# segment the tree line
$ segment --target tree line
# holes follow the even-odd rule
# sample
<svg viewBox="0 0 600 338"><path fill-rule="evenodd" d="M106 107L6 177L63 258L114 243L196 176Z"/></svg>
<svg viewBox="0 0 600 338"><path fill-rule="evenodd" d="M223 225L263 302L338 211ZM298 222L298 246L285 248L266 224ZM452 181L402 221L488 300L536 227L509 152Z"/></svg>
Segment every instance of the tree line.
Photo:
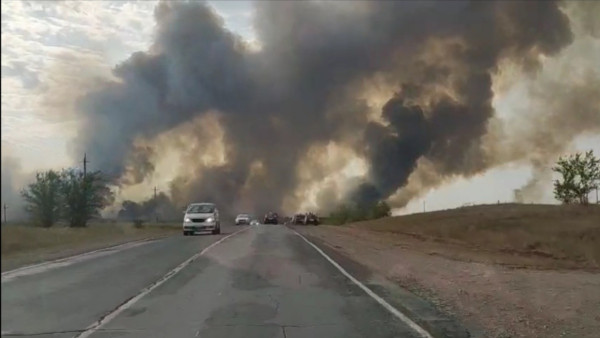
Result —
<svg viewBox="0 0 600 338"><path fill-rule="evenodd" d="M98 171L87 173L71 168L60 171L50 170L36 174L35 181L22 190L21 194L25 202L25 208L36 225L44 227L50 227L60 221L66 221L70 227L85 227L92 218L99 216L100 210L114 203L114 195L109 187L108 180ZM593 151L589 151L583 154L579 153L560 158L552 170L561 176L554 181L554 192L555 198L565 204L589 204L589 194L600 186L600 160L594 156ZM384 200L375 203L365 204L342 204L328 216L324 218L328 224L341 224L391 216L391 208ZM119 213L119 217L138 218L142 215L149 215L150 211L155 212L158 206L162 206L163 212L170 214L177 213L166 195L159 195L149 203L139 204L128 200L123 204L123 208Z"/></svg>
<svg viewBox="0 0 600 338"><path fill-rule="evenodd" d="M323 221L332 225L339 225L347 223L376 219L391 216L391 207L384 201L380 201L378 202L365 204L353 203L342 204L327 217L325 217Z"/></svg>
<svg viewBox="0 0 600 338"><path fill-rule="evenodd" d="M182 217L181 208L176 207L167 194L162 192L147 200L139 202L129 200L122 201L121 209L118 211L117 218L121 220L129 220L133 221L138 220L142 221L157 220L178 220Z"/></svg>
<svg viewBox="0 0 600 338"><path fill-rule="evenodd" d="M60 221L65 221L71 227L85 227L90 219L99 216L99 212L105 207L112 204L114 200L114 195L110 189L107 181L100 171L85 173L71 168L60 171L50 170L43 172L37 173L34 181L22 190L21 194L25 202L25 208L35 225L43 227L50 227Z"/></svg>
<svg viewBox="0 0 600 338"><path fill-rule="evenodd" d="M593 150L583 153L576 153L565 157L561 157L551 169L559 175L559 179L554 180L554 194L555 198L565 204L576 204L587 205L590 203L589 198L590 193L600 188L600 159L594 156ZM368 204L343 204L330 213L329 217L324 217L323 221L329 224L336 225L380 218L390 216L391 212L390 206L384 201Z"/></svg>

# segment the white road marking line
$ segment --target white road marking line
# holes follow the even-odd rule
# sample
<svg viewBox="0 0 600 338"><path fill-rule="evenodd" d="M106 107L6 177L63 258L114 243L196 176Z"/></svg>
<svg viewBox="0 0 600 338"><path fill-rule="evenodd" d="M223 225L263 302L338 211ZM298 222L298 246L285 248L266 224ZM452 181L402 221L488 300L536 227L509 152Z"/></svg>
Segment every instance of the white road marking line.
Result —
<svg viewBox="0 0 600 338"><path fill-rule="evenodd" d="M85 331L75 336L74 338L85 338L89 337L99 329L119 315L120 313L129 308L139 300L159 286L163 284L174 276L188 265L198 258L203 255L209 250L227 239L235 235L251 228L252 227L246 227L224 237L208 246L200 252L189 258L155 282L143 289L135 296L124 303L108 314L103 317L95 323L87 327Z"/></svg>
<svg viewBox="0 0 600 338"><path fill-rule="evenodd" d="M158 238L154 239L146 239L124 243L112 246L102 248L76 255L26 266L12 270L3 272L1 275L1 283L8 282L18 277L36 274L57 268L70 265L79 262L115 253L124 250L142 245L148 244L163 238Z"/></svg>
<svg viewBox="0 0 600 338"><path fill-rule="evenodd" d="M423 337L430 338L434 337L422 327L409 318L363 284L349 273L325 253L318 247L302 235L293 229L290 228L294 233L305 241L310 245L344 275L376 301L382 306L396 317L402 321Z"/></svg>

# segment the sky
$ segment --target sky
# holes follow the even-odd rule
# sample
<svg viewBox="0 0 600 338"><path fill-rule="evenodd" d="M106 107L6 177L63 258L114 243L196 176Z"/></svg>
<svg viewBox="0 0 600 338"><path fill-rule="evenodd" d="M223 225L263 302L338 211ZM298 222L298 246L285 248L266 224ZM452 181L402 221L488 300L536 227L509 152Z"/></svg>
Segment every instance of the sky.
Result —
<svg viewBox="0 0 600 338"><path fill-rule="evenodd" d="M78 126L76 115L67 111L56 112L57 107L68 110L60 102L62 98L78 94L61 92L62 84L77 81L94 81L94 77L109 76L112 68L135 51L147 49L152 39L154 26L153 11L157 1L2 1L2 17L1 96L2 104L1 125L2 161L7 157L17 161L23 173L32 173L37 170L78 165L70 155L70 148ZM467 179L458 179L426 192L421 198L411 201L404 209L396 210L398 214L440 209L456 207L466 204L508 202L514 200L514 190L522 186L530 179L532 172L528 163L510 163ZM225 21L225 26L252 44L258 44L252 25L253 7L250 1L208 1ZM495 99L494 105L499 116L509 117L520 109L526 109L527 102L517 86ZM600 155L600 135L586 135L577 139L570 148L574 151L592 149ZM538 202L554 203L550 186L542 194ZM19 185L27 181L28 177L13 177L13 184ZM97 69L80 69L91 64L97 65ZM90 168L94 167L94 159L90 159Z"/></svg>
<svg viewBox="0 0 600 338"><path fill-rule="evenodd" d="M112 67L128 57L133 52L147 49L152 37L154 25L153 11L157 1L66 1L62 2L46 1L2 1L2 55L1 59L2 73L2 150L20 159L24 168L44 169L73 165L68 153L68 145L77 128L77 121L65 119L63 114L57 119L45 106L45 97L58 94L52 93L52 87L63 82L76 80L78 60L94 59L94 64L105 65L93 71L100 76L106 76ZM251 41L254 37L251 22L252 4L245 1L218 1L210 3L224 19L227 27ZM75 68L66 69L58 79L52 69L59 64L64 67L65 59L71 59L67 63Z"/></svg>

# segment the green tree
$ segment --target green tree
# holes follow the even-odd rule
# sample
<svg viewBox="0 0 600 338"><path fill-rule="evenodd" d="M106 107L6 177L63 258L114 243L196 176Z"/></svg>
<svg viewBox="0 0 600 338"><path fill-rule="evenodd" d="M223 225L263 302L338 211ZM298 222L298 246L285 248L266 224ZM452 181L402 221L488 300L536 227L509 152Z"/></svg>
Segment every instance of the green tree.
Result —
<svg viewBox="0 0 600 338"><path fill-rule="evenodd" d="M350 213L350 207L345 204L343 204L339 206L338 205L337 209L332 212L328 218L329 218L329 222L331 222L331 224L338 225L346 223L348 221Z"/></svg>
<svg viewBox="0 0 600 338"><path fill-rule="evenodd" d="M378 201L380 202L365 204L341 204L336 210L331 213L327 219L332 224L342 224L380 218L391 216L391 207L384 201Z"/></svg>
<svg viewBox="0 0 600 338"><path fill-rule="evenodd" d="M35 181L27 186L21 193L25 201L25 209L30 215L36 224L43 227L50 227L59 219L62 199L60 192L61 183L59 174L52 170L41 173L37 173Z"/></svg>
<svg viewBox="0 0 600 338"><path fill-rule="evenodd" d="M554 194L557 199L566 204L576 203L585 204L589 203L588 197L590 192L598 187L600 183L600 160L593 155L593 151L591 150L582 155L581 153L577 153L566 158L561 157L553 168L553 170L561 175L561 180L555 180L554 185Z"/></svg>
<svg viewBox="0 0 600 338"><path fill-rule="evenodd" d="M73 169L65 170L61 173L61 191L64 198L64 210L63 215L69 223L70 227L85 227L90 219L99 215L99 211L114 201L114 196L109 187L106 180L99 171L84 174Z"/></svg>
<svg viewBox="0 0 600 338"><path fill-rule="evenodd" d="M372 218L376 219L379 218L391 216L391 209L389 205L384 201L378 201L380 202L376 203L374 207L372 208L373 212Z"/></svg>

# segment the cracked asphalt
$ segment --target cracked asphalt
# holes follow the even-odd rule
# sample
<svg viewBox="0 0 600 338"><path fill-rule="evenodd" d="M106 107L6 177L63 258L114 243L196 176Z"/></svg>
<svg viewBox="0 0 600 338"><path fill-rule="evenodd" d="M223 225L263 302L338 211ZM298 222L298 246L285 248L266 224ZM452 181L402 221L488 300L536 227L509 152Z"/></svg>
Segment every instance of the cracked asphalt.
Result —
<svg viewBox="0 0 600 338"><path fill-rule="evenodd" d="M286 227L279 225L260 225L239 233L218 244L94 332L90 337L232 337L281 337L285 338L308 337L370 337L419 337L414 331L387 311L343 275L308 244ZM179 236L136 247L114 254L33 275L20 277L2 284L2 336L16 335L38 337L73 337L187 259L223 236ZM234 227L224 228L226 233L239 229Z"/></svg>

